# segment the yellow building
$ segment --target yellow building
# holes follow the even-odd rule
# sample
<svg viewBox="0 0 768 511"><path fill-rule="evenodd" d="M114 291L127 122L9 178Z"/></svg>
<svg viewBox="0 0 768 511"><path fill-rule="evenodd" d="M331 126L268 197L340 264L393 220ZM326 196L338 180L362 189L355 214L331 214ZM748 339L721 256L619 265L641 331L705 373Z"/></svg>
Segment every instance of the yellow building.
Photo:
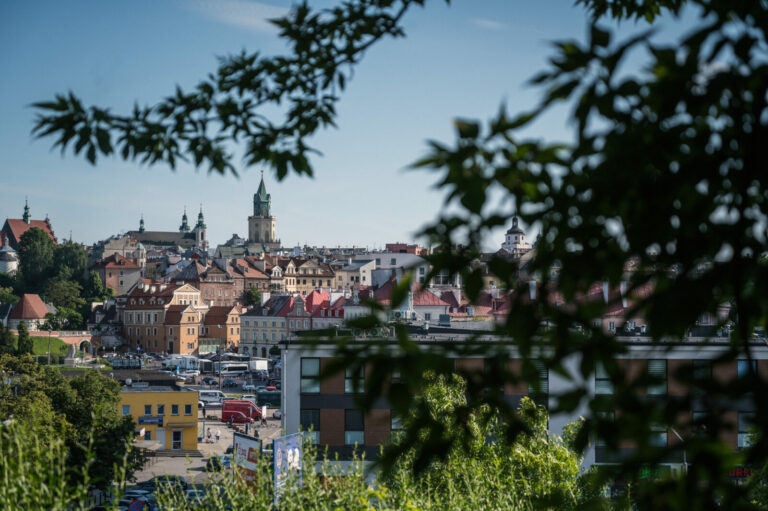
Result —
<svg viewBox="0 0 768 511"><path fill-rule="evenodd" d="M133 417L136 430L146 440L157 442L158 450L197 450L198 426L198 392L183 388L166 386L141 386L135 385L123 387L119 409L122 415L129 415Z"/></svg>

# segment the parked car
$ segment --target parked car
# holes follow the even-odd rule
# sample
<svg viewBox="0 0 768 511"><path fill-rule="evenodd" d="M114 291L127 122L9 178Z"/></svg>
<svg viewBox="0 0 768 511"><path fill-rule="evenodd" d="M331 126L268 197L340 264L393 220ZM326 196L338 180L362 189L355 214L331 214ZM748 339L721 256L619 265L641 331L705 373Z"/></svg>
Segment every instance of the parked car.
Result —
<svg viewBox="0 0 768 511"><path fill-rule="evenodd" d="M280 409L275 409L272 414L273 418L277 419L281 419L282 417L282 413Z"/></svg>
<svg viewBox="0 0 768 511"><path fill-rule="evenodd" d="M162 476L157 476L150 479L151 485L157 488L166 485L176 485L180 486L183 490L187 490L188 484L185 477L177 475L160 475Z"/></svg>
<svg viewBox="0 0 768 511"><path fill-rule="evenodd" d="M242 396L238 399L245 400L247 400L253 402L255 405L257 401L257 400L255 395L251 394L247 394Z"/></svg>
<svg viewBox="0 0 768 511"><path fill-rule="evenodd" d="M201 505L206 496L205 491L200 489L191 489L186 491L185 496L185 500L189 503L195 505Z"/></svg>
<svg viewBox="0 0 768 511"><path fill-rule="evenodd" d="M268 386L264 389L267 391L275 391L278 389L274 386Z"/></svg>
<svg viewBox="0 0 768 511"><path fill-rule="evenodd" d="M202 383L206 385L218 385L218 381L215 378L207 376L202 379Z"/></svg>
<svg viewBox="0 0 768 511"><path fill-rule="evenodd" d="M231 417L233 423L241 424L248 423L253 423L255 422L253 418L247 416L242 412L237 411L233 411L226 414L222 414L222 421L228 422ZM224 415L227 415L225 420Z"/></svg>
<svg viewBox="0 0 768 511"><path fill-rule="evenodd" d="M250 383L245 383L244 385L243 383L242 389L245 391L254 391L256 390L256 386Z"/></svg>
<svg viewBox="0 0 768 511"><path fill-rule="evenodd" d="M267 390L267 387L264 385L259 385L261 386L256 386L254 390L256 392L262 392Z"/></svg>
<svg viewBox="0 0 768 511"><path fill-rule="evenodd" d="M239 385L234 379L230 378L227 378L222 381L222 385L225 387L236 387Z"/></svg>

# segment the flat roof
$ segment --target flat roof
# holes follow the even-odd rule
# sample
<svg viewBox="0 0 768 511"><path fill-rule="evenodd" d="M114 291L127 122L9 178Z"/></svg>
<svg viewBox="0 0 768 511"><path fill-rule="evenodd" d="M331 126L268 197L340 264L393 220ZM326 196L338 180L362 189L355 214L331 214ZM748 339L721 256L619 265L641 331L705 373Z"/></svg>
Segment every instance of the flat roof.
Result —
<svg viewBox="0 0 768 511"><path fill-rule="evenodd" d="M164 386L152 386L142 387L124 386L121 392L198 392L191 389L178 387Z"/></svg>

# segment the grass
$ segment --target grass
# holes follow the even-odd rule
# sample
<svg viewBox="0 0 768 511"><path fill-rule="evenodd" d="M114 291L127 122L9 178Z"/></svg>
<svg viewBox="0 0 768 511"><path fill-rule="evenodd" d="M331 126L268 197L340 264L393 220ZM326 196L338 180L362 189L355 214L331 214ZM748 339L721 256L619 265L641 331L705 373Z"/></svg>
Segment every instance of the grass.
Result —
<svg viewBox="0 0 768 511"><path fill-rule="evenodd" d="M34 355L44 355L48 353L48 336L44 337L33 337L33 351ZM51 354L66 354L68 345L60 339L58 338L51 337Z"/></svg>

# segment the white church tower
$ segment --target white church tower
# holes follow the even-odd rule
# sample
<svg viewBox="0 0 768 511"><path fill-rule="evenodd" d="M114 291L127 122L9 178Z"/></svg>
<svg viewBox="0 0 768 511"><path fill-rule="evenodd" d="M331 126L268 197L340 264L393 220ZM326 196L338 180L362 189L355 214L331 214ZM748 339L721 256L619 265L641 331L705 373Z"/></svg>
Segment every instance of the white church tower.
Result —
<svg viewBox="0 0 768 511"><path fill-rule="evenodd" d="M527 252L531 249L531 245L525 240L525 232L519 227L517 216L513 216L513 225L506 233L504 241L501 248L513 256L520 256Z"/></svg>

